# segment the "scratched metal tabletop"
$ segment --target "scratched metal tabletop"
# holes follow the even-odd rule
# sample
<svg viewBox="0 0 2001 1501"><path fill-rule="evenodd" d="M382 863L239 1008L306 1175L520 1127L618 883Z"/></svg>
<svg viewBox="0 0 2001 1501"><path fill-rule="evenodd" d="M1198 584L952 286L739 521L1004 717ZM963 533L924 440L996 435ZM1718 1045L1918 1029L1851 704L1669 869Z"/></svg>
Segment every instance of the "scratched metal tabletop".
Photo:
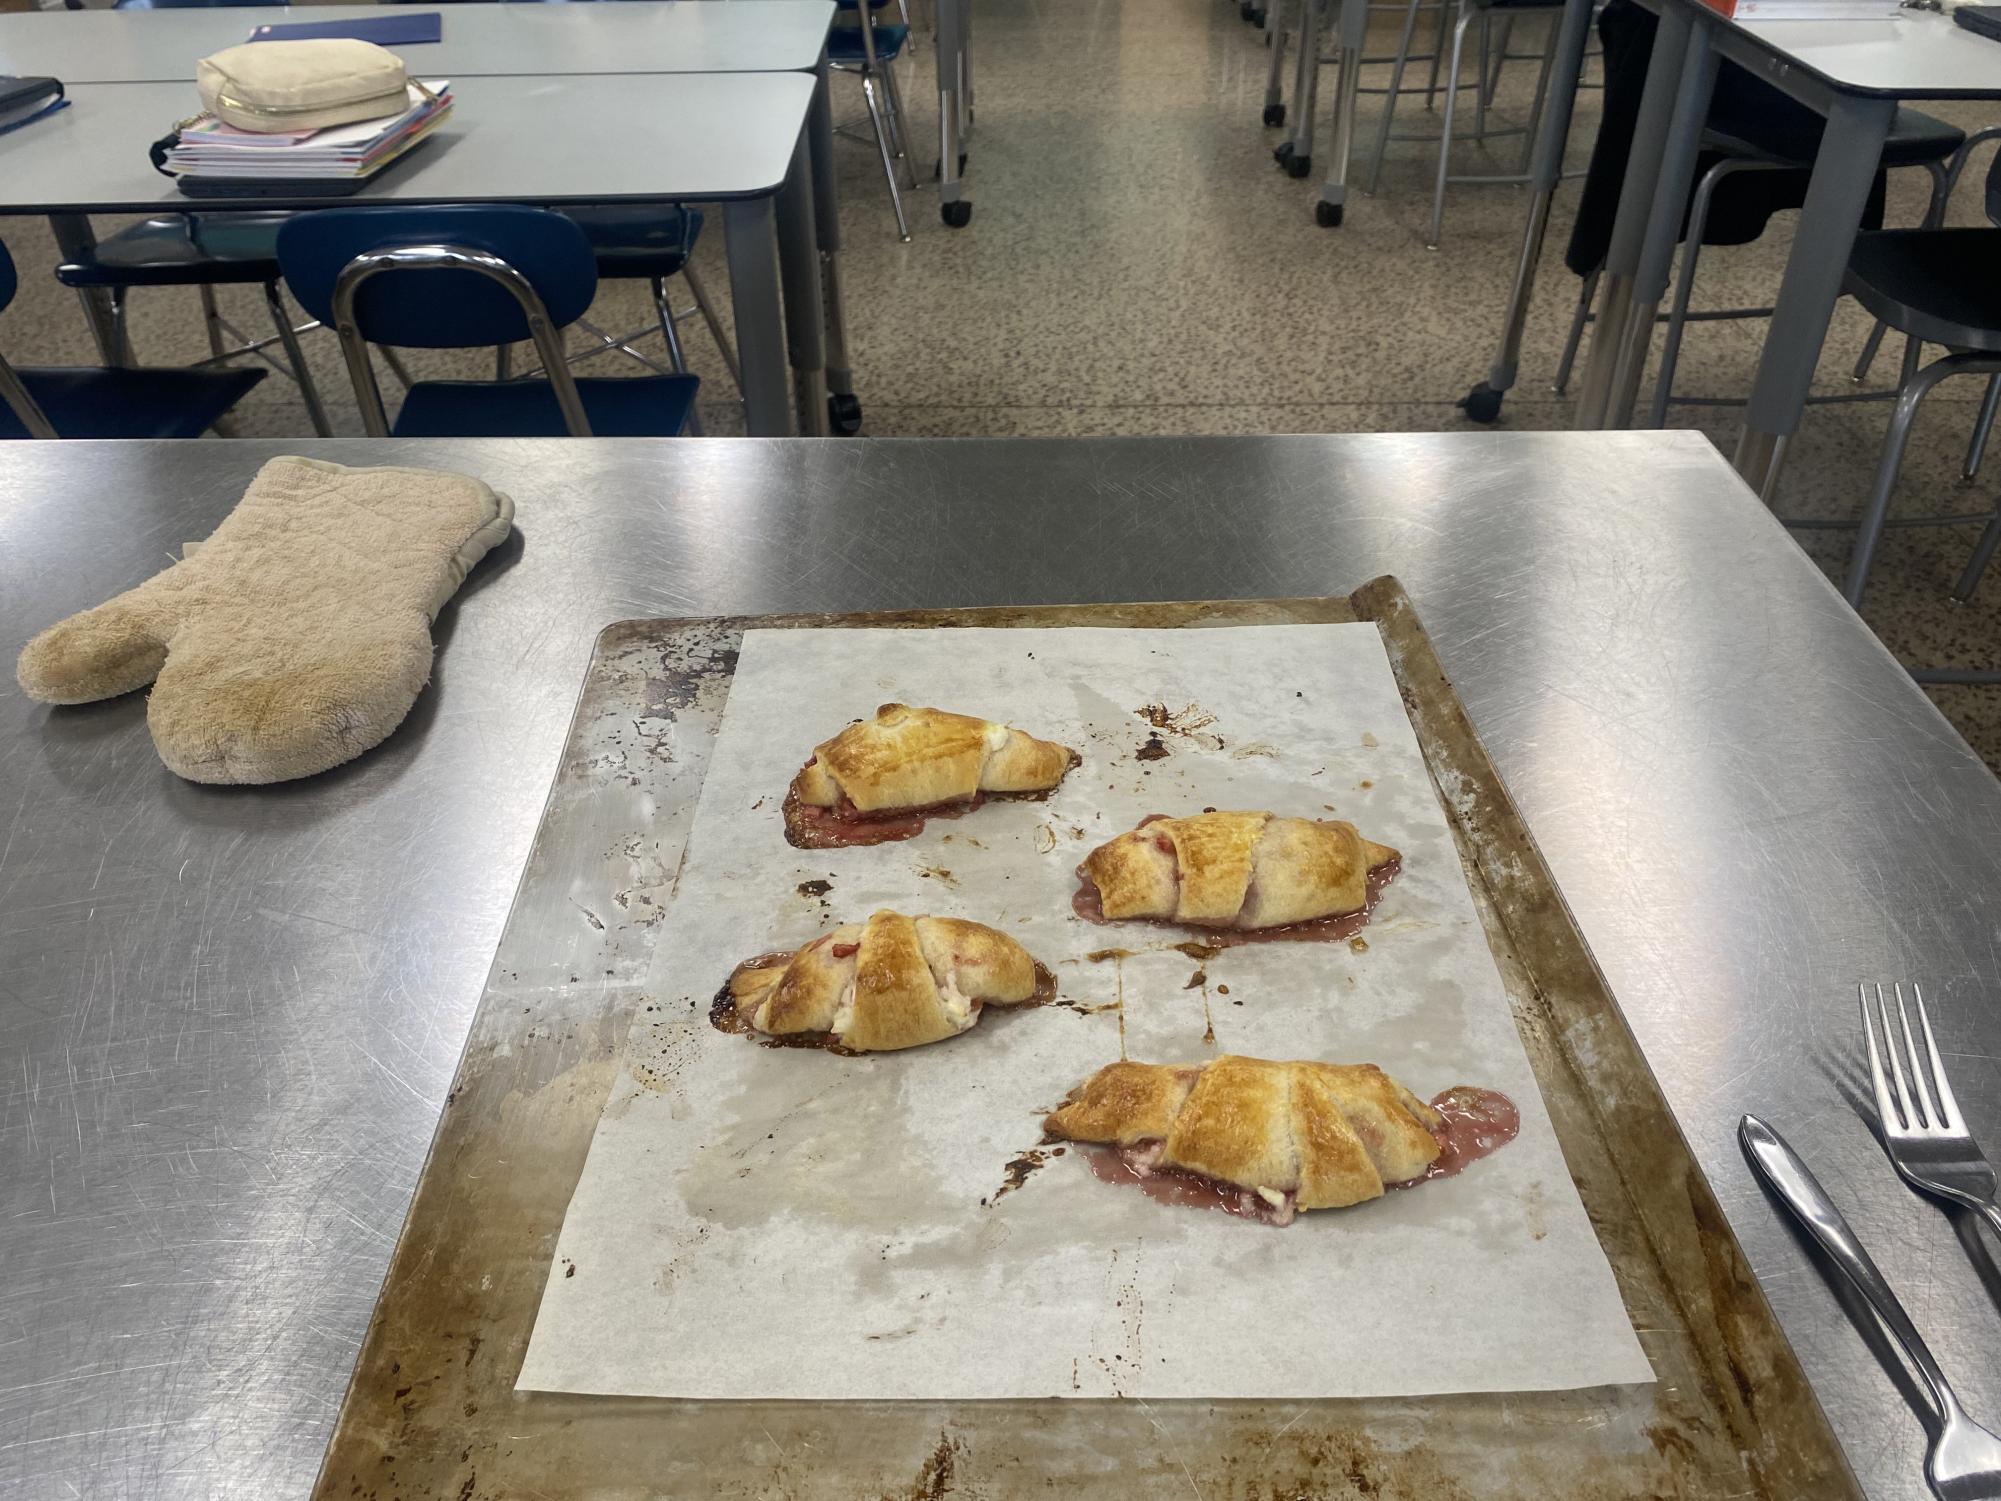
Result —
<svg viewBox="0 0 2001 1501"><path fill-rule="evenodd" d="M177 781L152 753L141 696L54 712L0 687L0 1496L288 1498L309 1487L520 875L596 631L625 617L1338 593L1386 571L1401 577L1589 938L1872 1497L1922 1496L1917 1396L1882 1365L1738 1156L1734 1124L1750 1108L1788 1132L1847 1210L1978 1416L2001 1420L1997 1254L1899 1185L1858 1113L1856 980L1913 976L1926 981L1960 1098L1975 1129L2001 1154L2001 788L1699 436L1670 432L1032 441L383 441L10 444L0 448L0 641L10 653L38 628L141 580L225 515L262 459L279 452L465 469L513 494L520 528L439 619L436 679L392 741L348 768L278 789L211 789Z"/></svg>

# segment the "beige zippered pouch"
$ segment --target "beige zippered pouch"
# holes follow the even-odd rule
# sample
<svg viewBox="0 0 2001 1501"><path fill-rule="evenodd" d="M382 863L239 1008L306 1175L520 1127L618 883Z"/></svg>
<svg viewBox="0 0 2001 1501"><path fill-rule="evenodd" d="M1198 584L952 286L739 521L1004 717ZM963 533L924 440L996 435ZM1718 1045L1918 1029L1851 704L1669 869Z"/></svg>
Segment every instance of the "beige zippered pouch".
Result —
<svg viewBox="0 0 2001 1501"><path fill-rule="evenodd" d="M323 38L240 44L198 62L196 84L206 110L226 124L255 134L312 130L400 113L405 108L408 88L404 60L383 48L355 38Z"/></svg>

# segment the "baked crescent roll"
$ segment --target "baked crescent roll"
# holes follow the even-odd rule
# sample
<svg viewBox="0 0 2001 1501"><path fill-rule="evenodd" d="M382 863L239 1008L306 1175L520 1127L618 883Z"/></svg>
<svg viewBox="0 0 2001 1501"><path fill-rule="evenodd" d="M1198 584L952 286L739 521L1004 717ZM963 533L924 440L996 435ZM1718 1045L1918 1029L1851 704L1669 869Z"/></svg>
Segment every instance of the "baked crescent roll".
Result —
<svg viewBox="0 0 2001 1501"><path fill-rule="evenodd" d="M1053 995L1054 979L1013 939L983 924L952 918L907 916L884 909L862 923L842 925L791 954L750 960L733 972L725 990L737 1022L768 1035L823 1041L851 1051L896 1050L947 1039L975 1026L985 1005L1018 1005Z"/></svg>
<svg viewBox="0 0 2001 1501"><path fill-rule="evenodd" d="M1386 1185L1420 1179L1441 1152L1442 1116L1376 1067L1304 1061L1282 1062L1227 1055L1196 1066L1117 1062L1098 1071L1043 1122L1051 1138L1116 1146L1135 1173L1176 1172L1256 1197L1265 1215L1283 1225L1299 1210L1342 1207L1380 1197Z"/></svg>
<svg viewBox="0 0 2001 1501"><path fill-rule="evenodd" d="M1369 903L1368 873L1398 861L1398 851L1363 838L1351 822L1312 820L1248 811L1204 813L1188 817L1153 819L1093 850L1077 873L1096 889L1103 916L1108 920L1157 919L1235 929L1257 929L1293 924L1363 910Z"/></svg>
<svg viewBox="0 0 2001 1501"><path fill-rule="evenodd" d="M830 809L848 804L862 814L921 808L971 800L982 793L1020 793L1052 790L1080 758L1067 747L1038 739L1006 725L934 709L888 704L879 707L875 719L857 722L817 747L813 756L793 781L791 790L802 803Z"/></svg>

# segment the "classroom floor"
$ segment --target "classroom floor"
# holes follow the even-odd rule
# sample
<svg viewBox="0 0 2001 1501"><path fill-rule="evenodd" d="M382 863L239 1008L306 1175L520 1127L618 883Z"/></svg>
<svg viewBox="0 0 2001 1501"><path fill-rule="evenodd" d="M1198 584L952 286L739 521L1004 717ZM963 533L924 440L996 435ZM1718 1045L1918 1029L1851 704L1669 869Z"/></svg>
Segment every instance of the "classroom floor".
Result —
<svg viewBox="0 0 2001 1501"><path fill-rule="evenodd" d="M1424 248L1433 146L1393 142L1378 196L1353 196L1342 229L1314 225L1318 178L1290 180L1270 160L1280 133L1260 127L1267 53L1227 0L975 0L976 128L971 144L972 225L944 228L928 181L937 135L928 30L901 67L922 189L907 196L913 242L898 243L874 146L857 138L841 160L850 328L867 434L882 436L1424 431L1468 427L1455 405L1491 361L1521 228L1525 196L1518 186L1453 186L1440 249ZM1864 615L1905 662L1966 666L2001 663L2001 578L1964 609L1946 601L1978 528L1892 530L1873 575ZM1883 402L1815 407L1790 451L1777 509L1788 517L1850 518L1864 501L1888 413ZM1929 398L1903 472L1898 514L1981 510L2001 486L2001 455L1974 485L1958 479L1982 384L1962 378ZM95 357L73 298L46 275L57 253L40 221L14 220L3 231L21 269L22 295L0 321L0 347L20 363L88 362ZM1501 428L1565 428L1570 407L1549 388L1578 284L1560 265L1577 188L1560 192L1516 390L1508 396ZM1791 237L1790 214L1752 246L1704 251L1696 307L1760 305L1772 297ZM1695 324L1684 346L1677 392L1738 396L1749 389L1762 323ZM191 290L137 293L132 327L141 361L175 364L207 353ZM1990 764L2001 770L2001 688L1931 689L1937 704ZM238 407L229 431L247 437L310 433L293 387L274 376ZM741 431L724 393L729 379L698 318L682 326L693 364L708 382L707 431ZM1819 389L1841 393L1868 325L1846 302L1829 337ZM341 432L361 431L333 339L309 335L312 362ZM606 284L593 318L621 331L651 322L642 284ZM1536 66L1516 61L1503 73L1493 123L1521 120ZM1455 171L1517 171L1516 136L1465 148ZM1732 448L1736 411L1680 406L1670 418ZM1894 173L1888 223L1917 223L1928 179ZM430 353L409 358L417 374L486 374L488 358ZM1598 94L1581 93L1570 154L1581 169L1596 129ZM1816 562L1838 575L1848 533L1798 533ZM696 261L729 316L719 233L709 234ZM223 303L247 327L264 331L256 293L225 288ZM836 77L836 110L867 131L855 80ZM1382 96L1361 101L1357 165L1372 145ZM1371 55L1389 51L1401 9L1379 11ZM1956 204L1955 219L1976 223L1982 162ZM1407 94L1398 129L1429 128L1421 94ZM1539 44L1539 16L1519 23L1516 50ZM1970 129L2001 116L1935 109ZM591 372L640 371L621 356L606 356ZM1895 346L1876 368L1875 385L1895 379Z"/></svg>

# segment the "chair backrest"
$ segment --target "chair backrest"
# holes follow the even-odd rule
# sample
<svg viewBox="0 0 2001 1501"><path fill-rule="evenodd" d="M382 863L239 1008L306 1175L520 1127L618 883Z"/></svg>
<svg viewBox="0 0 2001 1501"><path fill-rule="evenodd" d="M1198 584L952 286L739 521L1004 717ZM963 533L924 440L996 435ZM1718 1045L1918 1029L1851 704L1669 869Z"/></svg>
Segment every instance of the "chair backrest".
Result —
<svg viewBox="0 0 2001 1501"><path fill-rule="evenodd" d="M564 216L545 210L515 206L336 209L300 214L282 226L276 242L281 271L294 295L313 317L333 327L335 286L356 259L376 252L447 246L495 258L513 270L535 295L553 327L563 328L587 311L597 288L595 257L583 232ZM521 301L500 283L476 270L419 264L424 258L412 256L401 266L377 271L355 292L354 311L357 330L367 340L403 347L466 348L518 342L532 337Z"/></svg>
<svg viewBox="0 0 2001 1501"><path fill-rule="evenodd" d="M596 258L583 231L572 221L546 210L514 206L347 209L301 214L281 227L276 246L281 272L304 309L337 333L368 434L386 436L389 428L366 345L370 342L421 348L466 348L532 341L571 436L592 435L557 332L586 312L596 292Z"/></svg>

